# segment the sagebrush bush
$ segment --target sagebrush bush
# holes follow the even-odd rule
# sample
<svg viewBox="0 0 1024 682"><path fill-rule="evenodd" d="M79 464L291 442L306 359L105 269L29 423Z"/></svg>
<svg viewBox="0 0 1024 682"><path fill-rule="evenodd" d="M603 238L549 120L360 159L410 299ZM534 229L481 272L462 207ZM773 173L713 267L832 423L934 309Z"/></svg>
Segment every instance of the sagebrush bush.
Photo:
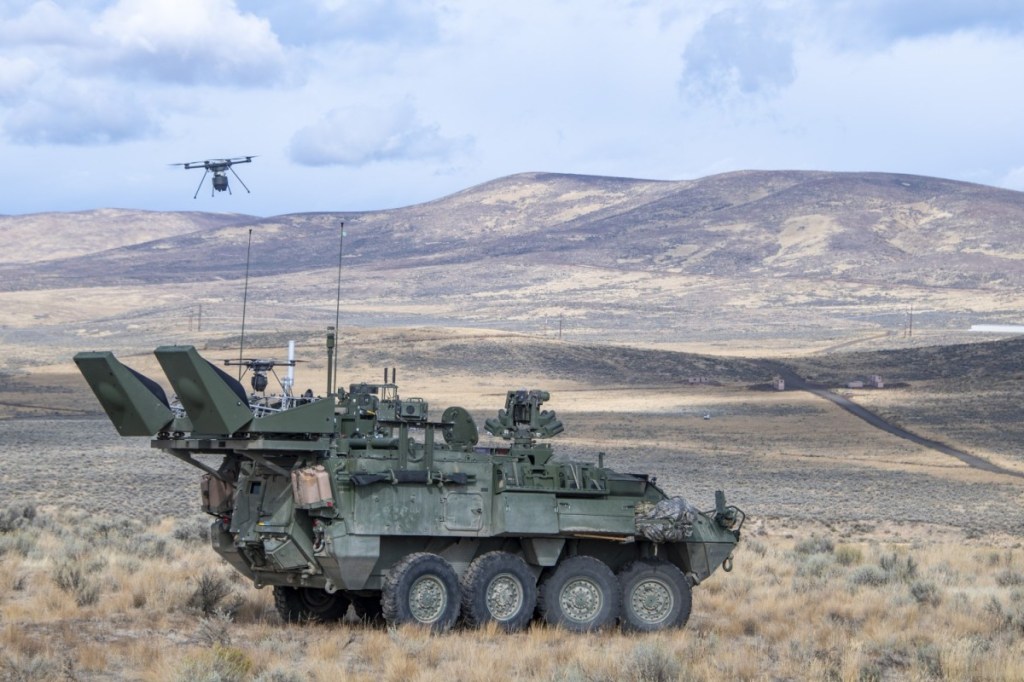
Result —
<svg viewBox="0 0 1024 682"><path fill-rule="evenodd" d="M869 565L865 565L856 568L849 572L847 579L851 585L860 586L880 586L885 584L889 581L889 576L887 572L879 566Z"/></svg>
<svg viewBox="0 0 1024 682"><path fill-rule="evenodd" d="M0 512L0 533L11 533L20 529L31 525L37 516L37 511L35 505L10 505Z"/></svg>
<svg viewBox="0 0 1024 682"><path fill-rule="evenodd" d="M195 579L196 586L189 598L186 605L190 609L198 611L205 616L210 616L214 614L225 605L225 600L232 592L232 587L226 579L212 571L207 571Z"/></svg>
<svg viewBox="0 0 1024 682"><path fill-rule="evenodd" d="M908 556L902 560L896 553L882 555L879 560L879 566L886 572L891 582L908 582L917 575L917 565L913 558Z"/></svg>
<svg viewBox="0 0 1024 682"><path fill-rule="evenodd" d="M812 535L812 536L803 540L798 542L794 547L794 551L800 554L831 554L834 550L834 543L829 537Z"/></svg>
<svg viewBox="0 0 1024 682"><path fill-rule="evenodd" d="M995 574L995 580L998 585L1005 587L1019 586L1024 585L1024 573L1013 569L1007 568Z"/></svg>
<svg viewBox="0 0 1024 682"><path fill-rule="evenodd" d="M58 588L74 597L77 605L81 607L94 605L98 602L100 594L100 587L93 579L89 578L79 562L73 559L65 559L57 563L52 574L53 579Z"/></svg>
<svg viewBox="0 0 1024 682"><path fill-rule="evenodd" d="M632 651L626 668L634 680L646 682L665 682L678 679L682 668L680 661L665 649L664 645L657 642L639 642Z"/></svg>
<svg viewBox="0 0 1024 682"><path fill-rule="evenodd" d="M193 519L186 521L179 521L176 525L172 534L174 539L182 542L186 544L204 544L209 542L209 528L210 522L206 519Z"/></svg>
<svg viewBox="0 0 1024 682"><path fill-rule="evenodd" d="M910 587L910 593L917 603L932 606L938 606L941 602L942 598L941 593L938 588L933 582L918 580L912 583Z"/></svg>

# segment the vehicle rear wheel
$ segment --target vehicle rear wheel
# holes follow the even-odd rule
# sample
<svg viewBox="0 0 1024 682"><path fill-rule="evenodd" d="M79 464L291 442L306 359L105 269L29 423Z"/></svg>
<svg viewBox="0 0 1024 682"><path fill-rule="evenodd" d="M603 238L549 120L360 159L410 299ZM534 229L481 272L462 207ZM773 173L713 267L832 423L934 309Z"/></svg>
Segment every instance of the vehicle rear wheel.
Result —
<svg viewBox="0 0 1024 682"><path fill-rule="evenodd" d="M492 621L509 632L521 630L527 626L532 619L537 600L536 578L523 557L500 551L493 551L480 556L471 563L461 581L462 597L462 613L468 625L478 627Z"/></svg>
<svg viewBox="0 0 1024 682"><path fill-rule="evenodd" d="M449 563L440 556L429 553L415 553L405 557L393 566L385 578L382 593L382 612L387 623L392 626L408 623L418 624L429 628L436 632L444 632L451 628L459 616L461 598L458 577Z"/></svg>
<svg viewBox="0 0 1024 682"><path fill-rule="evenodd" d="M541 586L539 601L541 616L546 623L581 632L601 629L611 624L617 619L620 609L620 598L618 582L609 567L595 557L579 556L563 560Z"/></svg>
<svg viewBox="0 0 1024 682"><path fill-rule="evenodd" d="M684 626L690 614L692 603L692 592L689 582L679 568L669 562L661 560L638 560L625 567L618 576L621 589L622 615L622 626L628 630L646 632Z"/></svg>
<svg viewBox="0 0 1024 682"><path fill-rule="evenodd" d="M299 588L284 586L275 586L273 590L276 609L283 620L288 623L293 623L314 621L325 622L339 621L346 615L349 605L349 601L342 593L338 592L331 594L320 588Z"/></svg>

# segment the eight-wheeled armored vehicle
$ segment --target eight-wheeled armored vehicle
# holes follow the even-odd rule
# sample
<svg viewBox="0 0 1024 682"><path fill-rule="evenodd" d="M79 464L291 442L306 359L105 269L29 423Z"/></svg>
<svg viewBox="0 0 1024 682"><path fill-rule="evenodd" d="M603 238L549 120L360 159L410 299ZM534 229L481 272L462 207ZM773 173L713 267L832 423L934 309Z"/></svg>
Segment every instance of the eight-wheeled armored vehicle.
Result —
<svg viewBox="0 0 1024 682"><path fill-rule="evenodd" d="M744 515L718 491L713 511L701 512L681 498L668 498L648 474L618 473L605 467L602 453L591 464L556 460L546 439L564 430L554 412L542 409L550 394L540 390L509 390L503 408L483 426L498 441L481 447L476 423L465 409L451 406L432 419L426 400L400 397L393 372L380 383L351 384L347 390L332 389L330 355L335 336L328 331L328 389L326 397L296 396L288 384L280 394L267 394L267 371L274 361L240 360L251 373L252 391L189 346L161 346L154 352L176 396L169 400L160 384L124 365L109 351L79 353L73 358L121 436L151 436L153 446L203 470L201 496L203 510L213 516L211 542L214 550L258 587L272 586L278 611L286 621L341 619L352 605L359 618L382 618L389 624L417 623L442 632L461 620L473 627L493 622L509 631L525 627L535 618L581 632L620 623L627 629L648 631L684 625L691 610L691 589L722 566L729 571Z"/></svg>

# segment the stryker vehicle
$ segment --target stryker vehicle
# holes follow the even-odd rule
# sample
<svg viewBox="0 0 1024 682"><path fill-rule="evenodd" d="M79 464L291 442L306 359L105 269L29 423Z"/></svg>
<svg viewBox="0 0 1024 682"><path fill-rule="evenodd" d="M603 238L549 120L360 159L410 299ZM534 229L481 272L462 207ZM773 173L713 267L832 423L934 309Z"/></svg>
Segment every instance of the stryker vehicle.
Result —
<svg viewBox="0 0 1024 682"><path fill-rule="evenodd" d="M74 360L121 436L152 436L151 445L203 470L201 493L203 511L215 517L209 532L213 549L258 587L272 585L277 609L285 622L341 620L351 604L360 619L383 619L390 625L413 623L444 632L460 619L473 628L491 623L510 631L525 628L534 618L578 632L620 624L628 630L650 631L683 626L691 613L691 590L721 566L728 572L745 515L717 491L714 511L701 512L681 498L667 498L651 476L605 469L602 452L595 463L556 461L546 439L564 431L554 412L542 409L550 394L539 390L509 390L503 410L484 424L498 446L480 447L477 427L465 408L449 407L434 421L424 399L399 397L394 371L379 384L352 384L347 391L332 388L333 327L328 331L328 396L294 395L287 379L280 395L265 392L274 360L238 360L252 372L250 394L237 379L201 357L193 346L161 346L154 353L177 396L170 401L159 384L119 362L110 351L77 353ZM211 464L196 457L220 457Z"/></svg>

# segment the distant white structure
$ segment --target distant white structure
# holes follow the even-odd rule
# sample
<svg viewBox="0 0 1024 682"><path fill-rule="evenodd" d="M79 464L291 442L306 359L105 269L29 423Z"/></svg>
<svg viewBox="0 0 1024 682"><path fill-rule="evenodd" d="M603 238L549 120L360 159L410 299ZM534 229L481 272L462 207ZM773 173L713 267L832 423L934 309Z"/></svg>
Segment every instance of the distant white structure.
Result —
<svg viewBox="0 0 1024 682"><path fill-rule="evenodd" d="M860 380L855 380L847 383L847 388L853 389L864 388L864 382Z"/></svg>
<svg viewBox="0 0 1024 682"><path fill-rule="evenodd" d="M870 375L868 385L874 388L878 388L879 389L884 388L884 381L880 375Z"/></svg>
<svg viewBox="0 0 1024 682"><path fill-rule="evenodd" d="M774 389L778 391L785 391L785 382L784 378L780 376L775 376L772 383Z"/></svg>
<svg viewBox="0 0 1024 682"><path fill-rule="evenodd" d="M970 332L993 333L1024 333L1024 325L1009 325L987 324L979 324L975 325L971 325Z"/></svg>

